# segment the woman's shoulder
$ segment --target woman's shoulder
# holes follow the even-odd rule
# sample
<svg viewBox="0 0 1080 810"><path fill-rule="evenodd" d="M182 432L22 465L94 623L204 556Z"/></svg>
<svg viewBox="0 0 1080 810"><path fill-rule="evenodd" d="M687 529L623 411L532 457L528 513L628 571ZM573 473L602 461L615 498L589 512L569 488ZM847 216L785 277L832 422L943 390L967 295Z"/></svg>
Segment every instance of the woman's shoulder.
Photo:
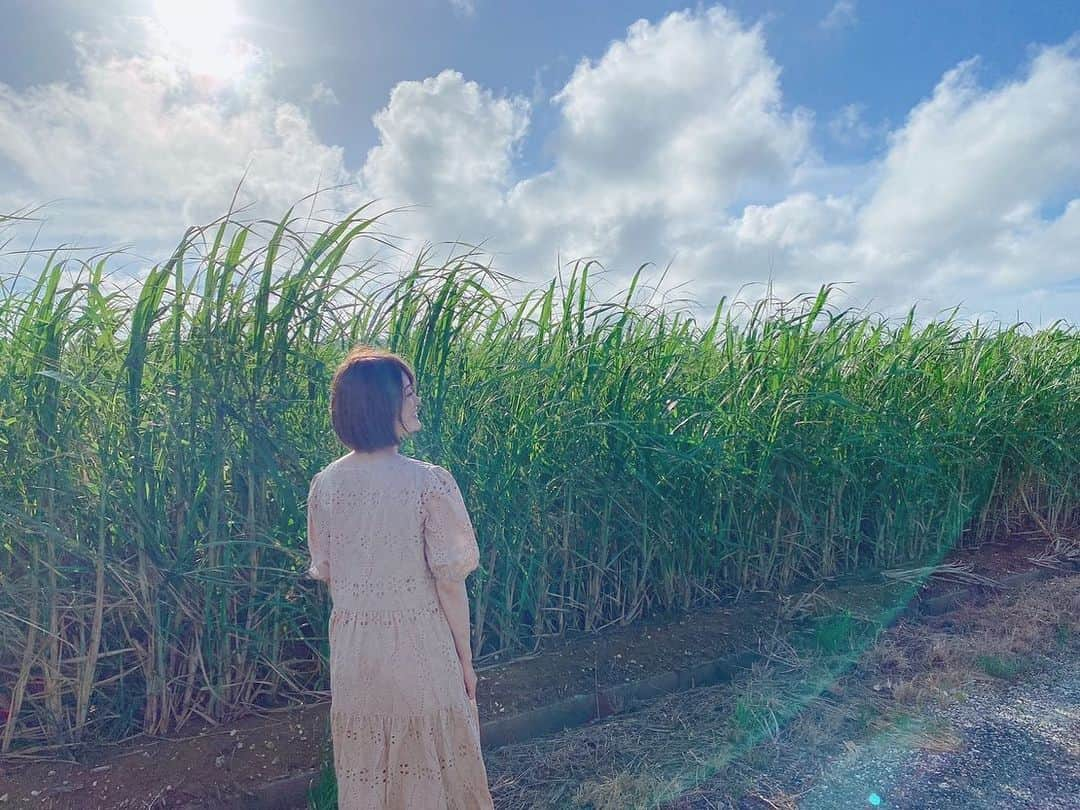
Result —
<svg viewBox="0 0 1080 810"><path fill-rule="evenodd" d="M408 457L407 461L416 473L418 478L422 483L422 488L425 492L436 486L447 477L450 476L449 470L435 463L415 458Z"/></svg>
<svg viewBox="0 0 1080 810"><path fill-rule="evenodd" d="M440 471L440 470L445 471L445 469L439 465L422 459L410 457L403 457L410 463L414 465L418 469L424 472L430 473Z"/></svg>
<svg viewBox="0 0 1080 810"><path fill-rule="evenodd" d="M348 467L347 463L349 454L345 454L332 460L315 472L311 479L311 484L313 487L319 482L325 482L329 483L340 477Z"/></svg>
<svg viewBox="0 0 1080 810"><path fill-rule="evenodd" d="M426 477L433 476L437 478L451 474L448 470L440 465L417 458L404 455L396 455L380 461L374 465L369 465L371 469L381 469L384 474L387 470L387 465L401 469L410 470ZM370 468L367 464L356 465L352 463L352 454L344 454L328 463L314 474L313 478L331 479L336 474L344 474L353 469L363 469Z"/></svg>
<svg viewBox="0 0 1080 810"><path fill-rule="evenodd" d="M413 464L421 483L421 487L424 497L429 497L434 493L440 492L445 493L451 493L457 486L456 480L452 472L447 468L441 465L419 459L409 459Z"/></svg>
<svg viewBox="0 0 1080 810"><path fill-rule="evenodd" d="M449 492L454 488L453 475L444 467L438 464L421 459L403 455L396 459L396 467L400 474L394 476L398 481L398 486L411 490L419 496L421 503L425 503L434 495L441 492Z"/></svg>
<svg viewBox="0 0 1080 810"><path fill-rule="evenodd" d="M347 454L339 457L331 461L326 464L314 474L313 478L326 478L333 474L336 470L340 469L347 458Z"/></svg>
<svg viewBox="0 0 1080 810"><path fill-rule="evenodd" d="M379 470L380 477L384 477L393 469L408 474L416 480L423 483L425 489L433 485L437 485L453 478L452 473L446 468L438 464L406 455L396 455L370 468ZM351 454L344 454L328 463L313 475L312 480L331 481L341 477L348 478L350 470L365 469L366 465L356 465L352 463Z"/></svg>

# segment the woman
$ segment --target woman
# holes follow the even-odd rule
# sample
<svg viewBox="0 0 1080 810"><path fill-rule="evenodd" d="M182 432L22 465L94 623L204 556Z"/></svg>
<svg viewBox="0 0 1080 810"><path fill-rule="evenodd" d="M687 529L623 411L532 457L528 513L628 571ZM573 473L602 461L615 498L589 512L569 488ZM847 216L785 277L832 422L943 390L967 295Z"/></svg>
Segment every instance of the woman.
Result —
<svg viewBox="0 0 1080 810"><path fill-rule="evenodd" d="M340 809L393 808L403 810L468 810L493 807L481 752L465 578L478 566L479 554L473 527L454 477L444 468L399 454L399 441L420 429L414 372L404 360L387 351L361 346L350 351L333 376L330 410L334 433L352 451L330 463L312 478L308 499L308 542L311 559L310 576L328 582L333 605L329 625L332 740Z"/></svg>

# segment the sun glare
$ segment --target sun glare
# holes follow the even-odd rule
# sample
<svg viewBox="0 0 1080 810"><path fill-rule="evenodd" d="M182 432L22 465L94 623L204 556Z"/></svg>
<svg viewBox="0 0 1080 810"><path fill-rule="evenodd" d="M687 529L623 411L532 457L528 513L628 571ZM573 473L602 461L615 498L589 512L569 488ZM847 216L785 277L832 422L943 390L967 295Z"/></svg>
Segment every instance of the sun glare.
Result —
<svg viewBox="0 0 1080 810"><path fill-rule="evenodd" d="M241 77L251 61L251 47L236 35L236 29L241 20L236 4L227 0L155 0L153 6L155 27L162 40L163 48L194 76L208 77L221 81L234 81Z"/></svg>

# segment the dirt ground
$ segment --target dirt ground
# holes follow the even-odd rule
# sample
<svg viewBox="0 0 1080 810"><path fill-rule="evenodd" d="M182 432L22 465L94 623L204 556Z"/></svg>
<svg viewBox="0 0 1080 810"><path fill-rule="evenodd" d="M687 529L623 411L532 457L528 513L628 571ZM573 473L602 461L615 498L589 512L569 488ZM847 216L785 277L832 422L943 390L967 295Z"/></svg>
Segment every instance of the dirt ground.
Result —
<svg viewBox="0 0 1080 810"><path fill-rule="evenodd" d="M55 751L50 759L19 760L16 756L0 760L0 805L67 809L178 808L197 802L204 806L219 796L227 807L226 798L247 787L320 766L328 753L326 702L271 711L215 726L192 726L176 737L154 739L143 737L75 752ZM906 602L917 588L909 583L888 581L879 576L828 582L800 594L779 598L771 593L744 593L722 605L703 606L688 616L660 616L591 634L576 634L561 640L546 639L536 654L510 661L493 659L478 666L478 701L482 721L514 714L576 694L707 661L738 649L754 648L762 638L813 615L842 608L871 618ZM1031 558L1045 551L1046 543L1030 535L1017 535L1004 542L950 555L949 561L964 563L976 572L992 577L1032 568ZM957 585L932 581L922 590L934 592Z"/></svg>

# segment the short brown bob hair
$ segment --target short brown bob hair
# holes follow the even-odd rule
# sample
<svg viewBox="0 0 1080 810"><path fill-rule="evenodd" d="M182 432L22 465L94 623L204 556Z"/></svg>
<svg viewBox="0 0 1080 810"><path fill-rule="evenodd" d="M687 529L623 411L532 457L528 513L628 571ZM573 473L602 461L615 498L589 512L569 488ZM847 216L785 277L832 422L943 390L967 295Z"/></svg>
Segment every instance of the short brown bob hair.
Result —
<svg viewBox="0 0 1080 810"><path fill-rule="evenodd" d="M330 413L333 429L342 443L355 451L369 452L400 444L395 427L402 423L403 388L402 373L415 387L415 375L409 363L390 351L366 345L358 345L351 350L335 371L332 382L330 404Z"/></svg>

